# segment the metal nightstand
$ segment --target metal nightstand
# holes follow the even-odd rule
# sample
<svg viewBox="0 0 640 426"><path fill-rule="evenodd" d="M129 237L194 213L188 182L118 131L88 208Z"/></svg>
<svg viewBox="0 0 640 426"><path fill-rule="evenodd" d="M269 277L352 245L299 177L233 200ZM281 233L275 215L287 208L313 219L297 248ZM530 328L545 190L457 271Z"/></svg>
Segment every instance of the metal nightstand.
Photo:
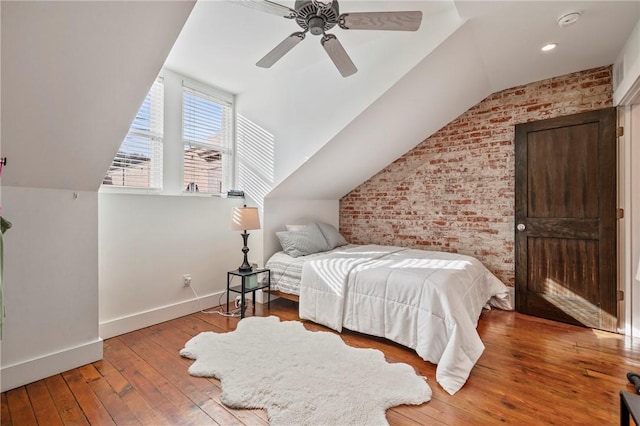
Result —
<svg viewBox="0 0 640 426"><path fill-rule="evenodd" d="M246 300L245 294L248 292L252 293L254 308L255 310L255 291L266 288L270 290L270 283L271 279L270 270L266 268L260 269L255 268L250 271L239 271L238 269L227 272L227 312L229 312L229 293L233 292L241 294L241 318L245 318ZM230 286L233 276L237 276L241 277L241 285L232 287ZM260 281L259 276L261 274L266 274L266 281ZM268 298L268 308L270 308L270 291L269 290ZM255 277L255 282L252 282L251 277Z"/></svg>

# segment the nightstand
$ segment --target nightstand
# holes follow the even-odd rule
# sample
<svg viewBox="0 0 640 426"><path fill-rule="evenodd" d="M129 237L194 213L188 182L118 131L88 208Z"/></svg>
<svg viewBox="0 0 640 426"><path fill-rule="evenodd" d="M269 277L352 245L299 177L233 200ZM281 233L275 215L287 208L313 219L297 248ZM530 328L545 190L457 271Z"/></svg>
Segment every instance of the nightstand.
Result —
<svg viewBox="0 0 640 426"><path fill-rule="evenodd" d="M630 426L630 415L633 419L635 425L640 419L640 396L636 394L628 393L630 392L620 391L620 426Z"/></svg>
<svg viewBox="0 0 640 426"><path fill-rule="evenodd" d="M246 300L245 295L248 291L252 293L254 308L255 310L255 291L266 288L270 290L270 282L271 278L270 273L270 269L264 268L263 269L255 268L250 271L239 271L238 269L227 272L227 312L229 312L229 296L230 292L240 293L241 297L241 318L244 318L246 306ZM234 276L237 276L241 278L241 285L231 287L231 281ZM266 280L260 281L260 275L266 275ZM268 298L268 308L270 308L270 291L269 290Z"/></svg>

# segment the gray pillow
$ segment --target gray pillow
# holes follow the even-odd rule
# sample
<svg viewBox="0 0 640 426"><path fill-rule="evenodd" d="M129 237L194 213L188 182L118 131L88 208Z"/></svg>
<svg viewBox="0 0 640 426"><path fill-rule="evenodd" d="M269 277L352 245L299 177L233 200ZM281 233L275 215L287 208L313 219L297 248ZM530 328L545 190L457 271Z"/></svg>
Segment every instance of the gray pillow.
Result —
<svg viewBox="0 0 640 426"><path fill-rule="evenodd" d="M320 222L316 222L319 228L326 240L330 248L331 249L348 244L347 240L340 233L333 225L328 224Z"/></svg>
<svg viewBox="0 0 640 426"><path fill-rule="evenodd" d="M297 257L329 250L330 247L317 224L312 224L295 231L285 231L275 232L285 253L293 257Z"/></svg>

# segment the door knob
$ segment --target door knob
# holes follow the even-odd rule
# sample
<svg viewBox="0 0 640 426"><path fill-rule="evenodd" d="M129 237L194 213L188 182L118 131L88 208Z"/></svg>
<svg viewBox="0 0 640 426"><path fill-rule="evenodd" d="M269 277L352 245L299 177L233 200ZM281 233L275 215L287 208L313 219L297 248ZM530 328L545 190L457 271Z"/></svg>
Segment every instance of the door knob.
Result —
<svg viewBox="0 0 640 426"><path fill-rule="evenodd" d="M527 227L523 224L521 223L517 225L517 230L520 231L524 231L526 228Z"/></svg>

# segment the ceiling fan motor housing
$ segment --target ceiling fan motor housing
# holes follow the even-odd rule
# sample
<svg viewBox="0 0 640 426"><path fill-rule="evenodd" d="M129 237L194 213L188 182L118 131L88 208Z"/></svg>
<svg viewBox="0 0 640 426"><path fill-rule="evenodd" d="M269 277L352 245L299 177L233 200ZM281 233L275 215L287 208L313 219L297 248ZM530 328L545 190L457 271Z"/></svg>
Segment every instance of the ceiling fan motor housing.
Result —
<svg viewBox="0 0 640 426"><path fill-rule="evenodd" d="M259 60L256 65L262 68L269 68L303 40L307 32L316 35L322 35L320 43L342 76L347 77L357 72L357 68L336 36L326 32L338 24L341 29L404 31L415 31L419 29L422 18L422 11L370 12L357 12L340 15L339 10L338 0L295 0L295 10L277 3L271 0L254 0L241 3L290 19L294 19L303 31L292 33Z"/></svg>
<svg viewBox="0 0 640 426"><path fill-rule="evenodd" d="M298 25L305 30L309 30L314 35L319 35L335 26L339 16L339 9L338 2L334 0L330 6L326 7L320 7L310 0L296 0L294 8L297 12L297 15L295 19Z"/></svg>

